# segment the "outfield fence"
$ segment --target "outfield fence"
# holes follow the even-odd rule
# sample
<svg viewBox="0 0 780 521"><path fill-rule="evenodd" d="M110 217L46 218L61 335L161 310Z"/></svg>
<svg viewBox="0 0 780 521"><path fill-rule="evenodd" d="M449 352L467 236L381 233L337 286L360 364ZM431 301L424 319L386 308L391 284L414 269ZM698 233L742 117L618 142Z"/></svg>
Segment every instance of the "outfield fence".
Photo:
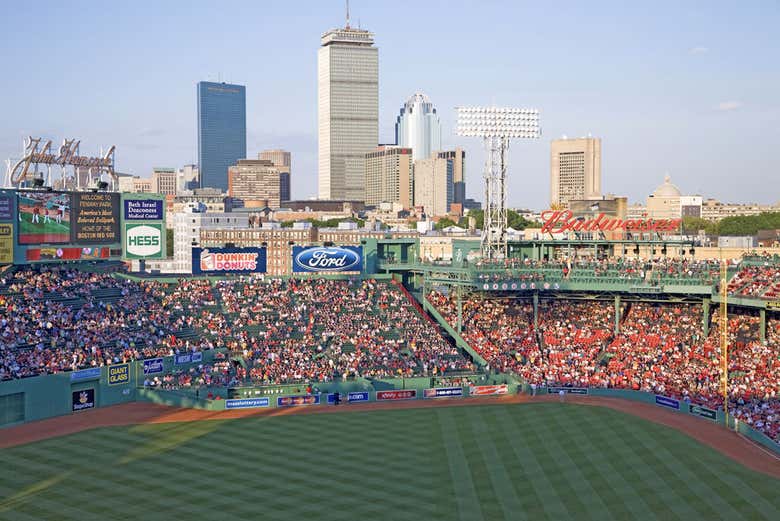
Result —
<svg viewBox="0 0 780 521"><path fill-rule="evenodd" d="M702 420L720 424L725 426L727 422L726 416L722 408L713 409L702 405L670 397L639 391L630 390L584 387L556 386L540 386L533 389L529 384L523 384L522 389L525 393L538 395L559 394L562 390L565 395L584 395L617 398L650 404L679 413L694 416ZM738 422L733 415L729 415L727 426L780 456L780 443L775 442L764 434L754 429L744 422Z"/></svg>

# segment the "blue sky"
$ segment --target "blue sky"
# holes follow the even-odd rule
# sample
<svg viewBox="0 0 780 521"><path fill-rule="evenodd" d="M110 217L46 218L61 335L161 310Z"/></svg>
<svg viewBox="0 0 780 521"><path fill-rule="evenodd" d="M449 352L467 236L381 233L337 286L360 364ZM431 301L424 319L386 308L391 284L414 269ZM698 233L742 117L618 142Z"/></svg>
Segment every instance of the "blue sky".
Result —
<svg viewBox="0 0 780 521"><path fill-rule="evenodd" d="M549 203L549 140L590 134L603 138L602 190L642 201L668 173L684 193L698 193L728 201L778 202L780 169L774 155L780 143L780 4L776 1L726 2L554 2L351 0L352 23L375 32L380 55L380 141L392 141L394 120L403 101L416 90L428 94L441 114L444 145L466 147L468 195L481 200L482 148L477 140L453 135L454 106L495 104L539 108L543 137L535 142L513 142L510 155L509 204L540 209ZM339 0L250 2L124 2L116 6L95 2L19 2L2 7L0 107L0 158L19 157L23 135L82 138L82 152L96 152L101 145L117 144L117 169L147 177L155 165L177 167L196 160L195 84L200 80L223 80L247 85L248 155L267 147L285 147L293 153L293 197L300 198L316 195L316 54L321 33L344 22L344 3Z"/></svg>

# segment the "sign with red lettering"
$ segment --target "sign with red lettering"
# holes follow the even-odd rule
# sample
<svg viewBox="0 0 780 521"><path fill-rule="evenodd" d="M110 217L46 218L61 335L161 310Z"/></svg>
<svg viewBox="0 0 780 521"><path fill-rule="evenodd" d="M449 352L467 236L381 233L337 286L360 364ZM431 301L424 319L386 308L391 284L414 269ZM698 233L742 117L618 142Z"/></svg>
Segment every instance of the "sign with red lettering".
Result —
<svg viewBox="0 0 780 521"><path fill-rule="evenodd" d="M469 389L469 394L473 396L500 395L504 395L508 393L508 387L505 383L501 385L493 385L471 386Z"/></svg>
<svg viewBox="0 0 780 521"><path fill-rule="evenodd" d="M409 389L405 390L396 390L376 391L376 397L377 401L384 400L407 400L416 398L417 391L414 389Z"/></svg>
<svg viewBox="0 0 780 521"><path fill-rule="evenodd" d="M622 230L628 232L676 232L680 229L681 219L623 219L607 217L604 213L598 214L595 218L587 219L575 218L571 210L545 210L541 215L543 222L541 233L564 233L569 231L580 232L606 232Z"/></svg>

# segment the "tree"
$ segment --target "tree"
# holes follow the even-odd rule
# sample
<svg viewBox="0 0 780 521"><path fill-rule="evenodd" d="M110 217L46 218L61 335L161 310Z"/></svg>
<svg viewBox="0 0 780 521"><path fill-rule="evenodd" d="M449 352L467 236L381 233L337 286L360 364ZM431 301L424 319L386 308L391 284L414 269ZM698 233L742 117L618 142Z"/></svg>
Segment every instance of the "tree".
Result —
<svg viewBox="0 0 780 521"><path fill-rule="evenodd" d="M700 230L704 230L707 235L713 235L717 234L718 228L718 223L706 220L702 218L689 216L687 217L683 217L683 221L682 226L684 234L697 234Z"/></svg>
<svg viewBox="0 0 780 521"><path fill-rule="evenodd" d="M435 225L435 229L440 231L450 226L457 226L458 223L447 217L442 217Z"/></svg>
<svg viewBox="0 0 780 521"><path fill-rule="evenodd" d="M507 226L517 230L523 230L530 227L541 227L540 223L526 219L514 210L507 210ZM484 211L480 209L481 210L470 210L467 215L466 222L467 224L468 217L474 217L476 222L475 228L482 229L484 224Z"/></svg>
<svg viewBox="0 0 780 521"><path fill-rule="evenodd" d="M780 229L780 212L765 212L758 215L727 217L721 220L718 224L718 234L725 236L751 236L756 235L759 230L767 230Z"/></svg>
<svg viewBox="0 0 780 521"><path fill-rule="evenodd" d="M166 228L166 257L168 258L173 257L174 251L174 230L170 228Z"/></svg>

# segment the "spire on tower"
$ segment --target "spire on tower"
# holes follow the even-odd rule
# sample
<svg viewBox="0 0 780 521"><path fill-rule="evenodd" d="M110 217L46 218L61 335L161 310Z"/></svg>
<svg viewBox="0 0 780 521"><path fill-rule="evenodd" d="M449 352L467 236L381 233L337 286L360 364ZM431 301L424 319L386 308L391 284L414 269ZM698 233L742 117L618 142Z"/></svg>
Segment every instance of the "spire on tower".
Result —
<svg viewBox="0 0 780 521"><path fill-rule="evenodd" d="M349 0L346 0L346 29L349 29L350 27L350 23L349 4Z"/></svg>

